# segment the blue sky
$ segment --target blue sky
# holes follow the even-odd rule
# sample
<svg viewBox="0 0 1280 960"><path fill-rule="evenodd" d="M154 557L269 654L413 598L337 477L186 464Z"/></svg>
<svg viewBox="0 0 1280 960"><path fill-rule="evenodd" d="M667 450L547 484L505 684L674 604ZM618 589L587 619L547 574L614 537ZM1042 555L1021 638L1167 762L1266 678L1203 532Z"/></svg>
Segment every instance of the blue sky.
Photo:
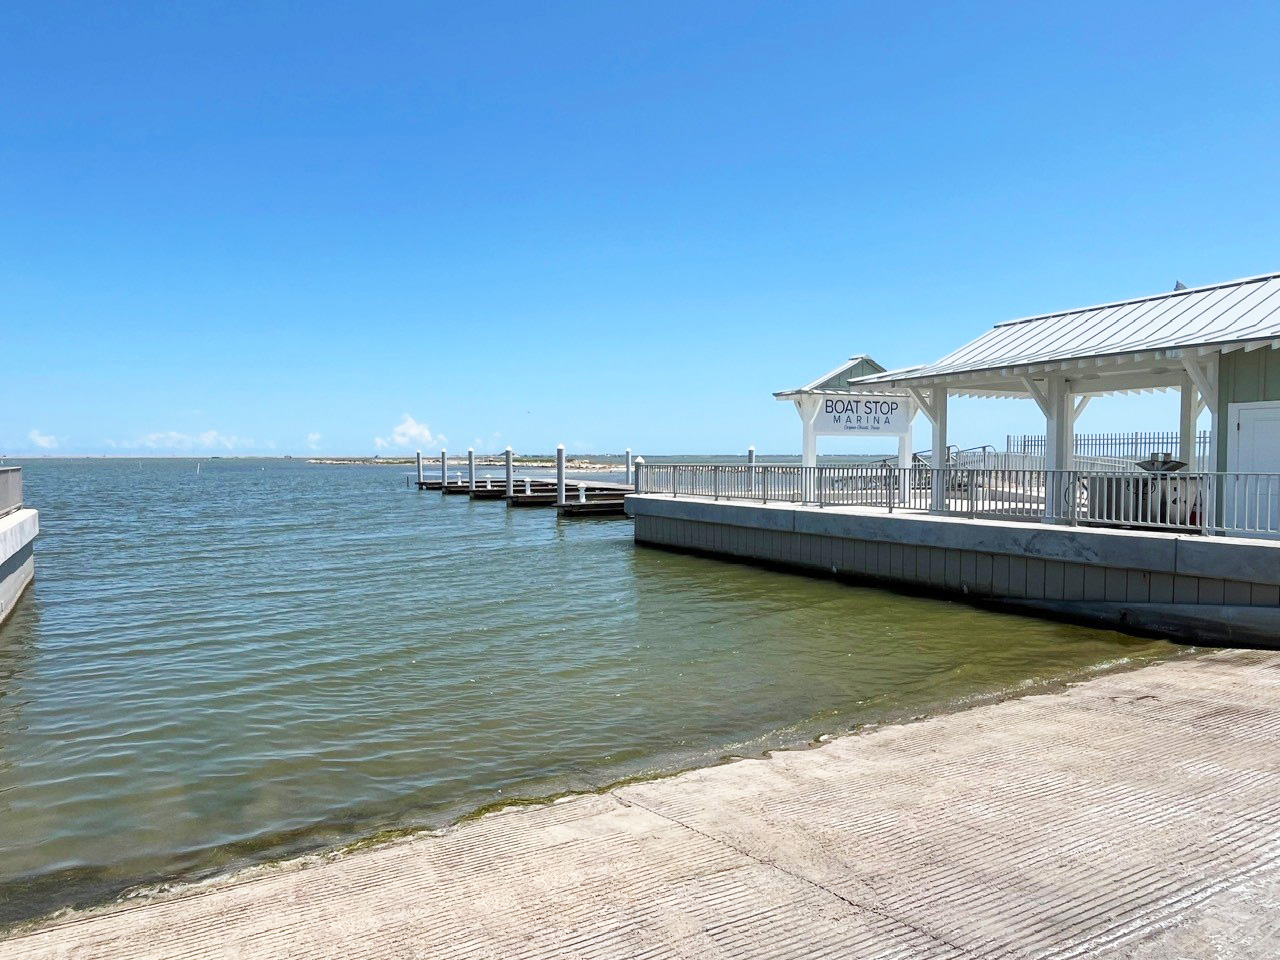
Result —
<svg viewBox="0 0 1280 960"><path fill-rule="evenodd" d="M0 453L387 453L450 447L670 452L799 451L798 418L770 396L865 351L890 367L930 361L1003 319L1280 269L1280 91L1273 54L1280 4L1043 4L651 3L230 3L8 4L0 23ZM953 407L951 437L967 445L1043 428L1030 402L999 401ZM1177 396L1094 402L1079 430L1175 427Z"/></svg>

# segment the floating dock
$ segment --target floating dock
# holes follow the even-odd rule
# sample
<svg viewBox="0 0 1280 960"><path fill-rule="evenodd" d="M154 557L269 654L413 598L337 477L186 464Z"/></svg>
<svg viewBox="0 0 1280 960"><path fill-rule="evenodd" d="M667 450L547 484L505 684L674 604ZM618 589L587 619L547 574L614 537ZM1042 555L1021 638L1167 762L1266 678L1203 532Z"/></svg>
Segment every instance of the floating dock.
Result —
<svg viewBox="0 0 1280 960"><path fill-rule="evenodd" d="M564 449L559 447L556 459L556 477L519 477L514 474L513 456L509 448L505 454L505 476L477 478L474 452L469 450L464 475L461 471L450 476L447 451L441 451L440 476L434 480L425 476L420 452L418 456L416 476L408 476L405 482L421 491L438 491L445 495L466 496L473 500L495 501L504 500L508 507L532 508L556 508L558 517L575 518L625 518L625 497L635 492L635 485L630 480L634 473L630 450L626 454L625 472L628 482L587 479L566 479Z"/></svg>
<svg viewBox="0 0 1280 960"><path fill-rule="evenodd" d="M571 501L557 506L557 512L559 517L583 518L625 517L625 499L618 497L608 496L583 502Z"/></svg>

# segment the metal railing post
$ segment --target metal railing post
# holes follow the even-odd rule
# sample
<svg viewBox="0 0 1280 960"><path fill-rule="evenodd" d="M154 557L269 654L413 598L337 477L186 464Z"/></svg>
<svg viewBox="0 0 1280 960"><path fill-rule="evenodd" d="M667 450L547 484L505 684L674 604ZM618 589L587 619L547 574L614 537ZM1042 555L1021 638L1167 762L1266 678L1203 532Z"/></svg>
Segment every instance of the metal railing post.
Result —
<svg viewBox="0 0 1280 960"><path fill-rule="evenodd" d="M566 504L565 495L565 449L563 444L557 445L556 456L556 489L557 495L556 502L557 506L562 506Z"/></svg>

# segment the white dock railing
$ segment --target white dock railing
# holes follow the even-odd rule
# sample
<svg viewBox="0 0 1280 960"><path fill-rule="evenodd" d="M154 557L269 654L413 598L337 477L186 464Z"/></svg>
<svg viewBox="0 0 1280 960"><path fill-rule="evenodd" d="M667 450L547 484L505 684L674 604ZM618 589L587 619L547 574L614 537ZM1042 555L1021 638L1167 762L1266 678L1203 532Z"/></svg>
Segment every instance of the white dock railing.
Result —
<svg viewBox="0 0 1280 960"><path fill-rule="evenodd" d="M728 500L795 503L937 513L987 519L1010 519L1068 524L1142 528L1246 536L1280 536L1280 474L1179 472L1162 473L1097 470L1048 471L1041 469L949 467L935 471L927 466L900 468L881 464L820 466L772 465L644 464L637 476L637 493ZM934 476L939 473L941 497L935 502Z"/></svg>
<svg viewBox="0 0 1280 960"><path fill-rule="evenodd" d="M22 479L22 467L0 467L0 518L20 509L23 504Z"/></svg>

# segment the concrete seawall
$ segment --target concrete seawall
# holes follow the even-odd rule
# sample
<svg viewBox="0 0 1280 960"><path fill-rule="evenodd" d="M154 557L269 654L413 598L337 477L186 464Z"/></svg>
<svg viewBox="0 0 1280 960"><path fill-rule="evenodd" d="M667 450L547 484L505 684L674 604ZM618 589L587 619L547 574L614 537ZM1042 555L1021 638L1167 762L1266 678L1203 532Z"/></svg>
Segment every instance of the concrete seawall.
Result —
<svg viewBox="0 0 1280 960"><path fill-rule="evenodd" d="M1280 646L1280 542L1139 531L980 520L919 514L895 514L800 505L722 502L645 495L628 497L637 543L939 592L1187 640Z"/></svg>
<svg viewBox="0 0 1280 960"><path fill-rule="evenodd" d="M21 509L0 518L0 623L4 622L11 613L19 598L34 576L34 559L33 544L38 531L38 512L33 509Z"/></svg>

